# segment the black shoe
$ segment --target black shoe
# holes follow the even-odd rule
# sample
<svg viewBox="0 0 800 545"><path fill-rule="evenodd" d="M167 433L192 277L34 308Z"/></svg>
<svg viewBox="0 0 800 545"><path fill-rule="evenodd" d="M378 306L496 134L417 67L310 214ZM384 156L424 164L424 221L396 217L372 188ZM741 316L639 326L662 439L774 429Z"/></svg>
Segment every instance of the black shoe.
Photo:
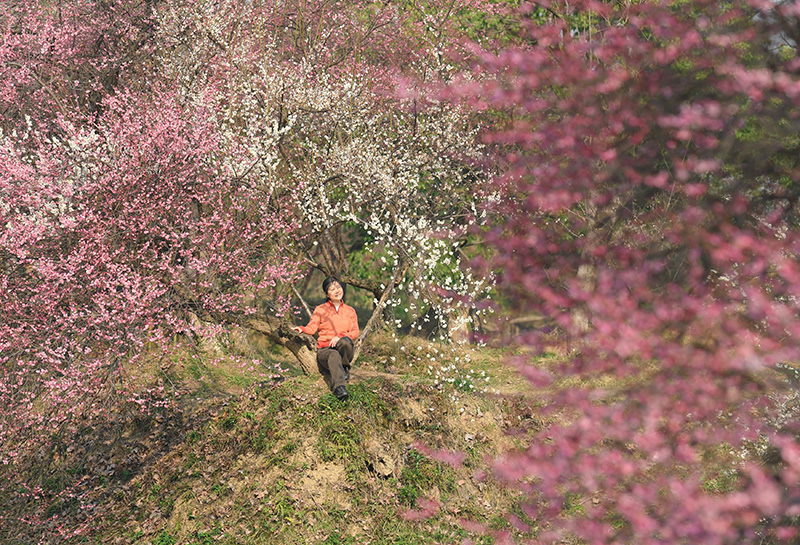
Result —
<svg viewBox="0 0 800 545"><path fill-rule="evenodd" d="M333 395L338 399L342 401L346 400L347 399L349 395L347 391L346 386L342 385L343 386L336 387L333 391Z"/></svg>

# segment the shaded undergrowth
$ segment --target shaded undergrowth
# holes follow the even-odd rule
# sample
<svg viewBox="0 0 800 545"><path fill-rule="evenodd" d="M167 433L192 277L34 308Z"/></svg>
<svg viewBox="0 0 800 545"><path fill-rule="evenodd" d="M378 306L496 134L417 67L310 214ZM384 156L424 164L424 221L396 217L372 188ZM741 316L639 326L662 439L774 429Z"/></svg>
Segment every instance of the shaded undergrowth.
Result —
<svg viewBox="0 0 800 545"><path fill-rule="evenodd" d="M509 526L497 513L508 511L514 504L514 494L498 484L475 474L487 458L521 441L519 429L536 429L540 424L528 406L509 396L493 396L435 383L420 365L401 372L388 368L389 356L381 351L398 349L389 345L367 350L349 385L350 398L343 403L332 396L319 378L288 374L280 378L257 379L232 365L222 371L195 363L169 366L169 382L174 385L174 402L145 415L135 407L113 406L104 422L94 422L53 439L49 452L30 455L23 466L0 468L1 476L38 491L34 496L17 495L2 498L5 508L0 542L14 544L42 542L164 544L247 543L426 543L457 542L470 534L459 524L463 517L497 529ZM417 450L416 445L467 453L463 466L455 468L430 459ZM413 516L421 506L433 506L426 519ZM480 362L486 370L499 363L487 360ZM490 537L471 535L478 542L492 542Z"/></svg>

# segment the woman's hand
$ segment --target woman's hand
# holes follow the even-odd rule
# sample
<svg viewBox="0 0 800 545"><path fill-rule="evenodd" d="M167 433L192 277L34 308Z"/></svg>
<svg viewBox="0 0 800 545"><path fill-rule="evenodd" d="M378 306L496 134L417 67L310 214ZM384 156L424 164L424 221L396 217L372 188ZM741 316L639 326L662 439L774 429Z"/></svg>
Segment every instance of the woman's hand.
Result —
<svg viewBox="0 0 800 545"><path fill-rule="evenodd" d="M298 333L302 333L303 331L301 327L297 326L292 326L290 329Z"/></svg>
<svg viewBox="0 0 800 545"><path fill-rule="evenodd" d="M332 338L330 343L330 347L335 347L338 342L341 338L341 337L336 336Z"/></svg>

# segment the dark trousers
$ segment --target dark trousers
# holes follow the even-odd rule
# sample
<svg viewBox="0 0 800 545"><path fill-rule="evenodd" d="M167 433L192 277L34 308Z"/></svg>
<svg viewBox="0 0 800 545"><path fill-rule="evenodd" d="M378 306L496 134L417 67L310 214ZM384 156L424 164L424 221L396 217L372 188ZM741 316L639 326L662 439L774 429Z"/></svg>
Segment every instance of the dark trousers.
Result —
<svg viewBox="0 0 800 545"><path fill-rule="evenodd" d="M332 348L328 347L319 349L317 353L317 358L318 368L328 386L332 390L340 386L345 385L346 370L350 370L350 363L353 357L354 351L353 341L347 337L343 337L337 342L336 346Z"/></svg>

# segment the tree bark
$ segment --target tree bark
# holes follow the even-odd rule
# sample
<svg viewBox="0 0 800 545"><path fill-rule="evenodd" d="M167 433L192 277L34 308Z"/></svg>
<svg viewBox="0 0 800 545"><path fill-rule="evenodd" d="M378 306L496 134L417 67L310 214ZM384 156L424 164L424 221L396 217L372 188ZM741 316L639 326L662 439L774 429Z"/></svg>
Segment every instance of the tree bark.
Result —
<svg viewBox="0 0 800 545"><path fill-rule="evenodd" d="M297 333L291 330L288 325L282 322L277 318L266 315L261 315L257 317L246 316L237 318L237 322L227 321L263 334L278 344L287 348L297 359L304 374L311 375L318 373L316 357L316 340L312 336L302 333Z"/></svg>

